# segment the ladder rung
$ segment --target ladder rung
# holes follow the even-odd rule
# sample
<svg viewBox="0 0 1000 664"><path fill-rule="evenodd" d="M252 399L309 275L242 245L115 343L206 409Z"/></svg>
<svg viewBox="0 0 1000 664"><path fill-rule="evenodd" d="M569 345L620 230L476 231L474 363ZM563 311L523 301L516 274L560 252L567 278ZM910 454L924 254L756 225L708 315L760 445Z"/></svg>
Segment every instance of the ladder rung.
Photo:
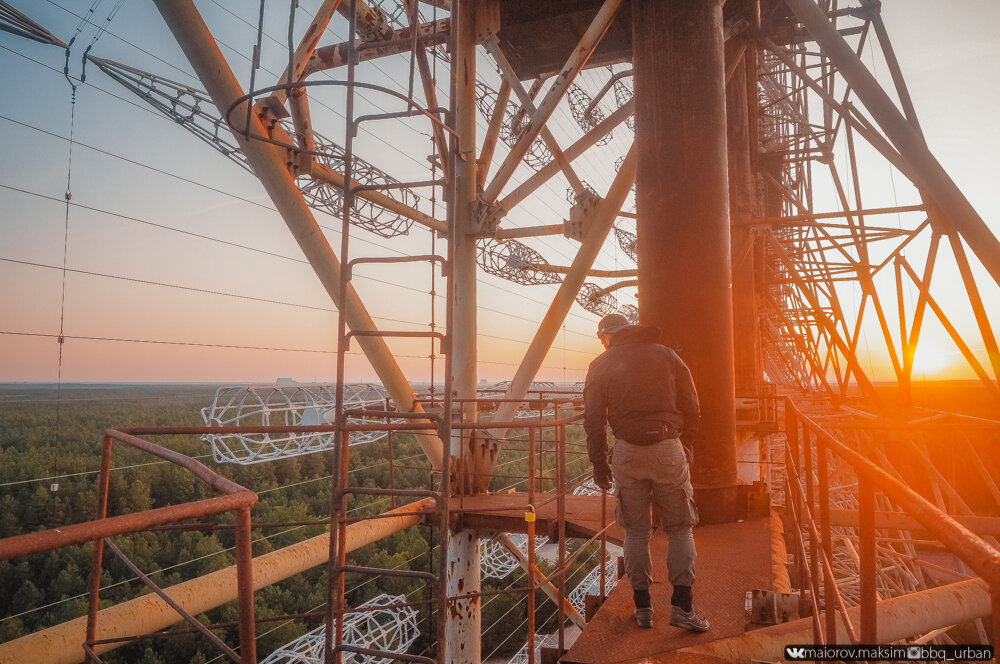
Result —
<svg viewBox="0 0 1000 664"><path fill-rule="evenodd" d="M409 117L423 116L431 118L435 115L444 114L448 113L449 109L442 107L437 107L425 109L421 108L415 101L410 98L402 98L415 107L406 111L389 112L378 114L371 114L360 116L353 121L352 130L352 134L356 137L358 128L363 122L390 119L397 119ZM368 87L361 84L355 84L359 87Z"/></svg>
<svg viewBox="0 0 1000 664"><path fill-rule="evenodd" d="M399 182L353 186L348 188L347 192L352 194L357 192L366 191L387 190L424 187L446 185L447 181L443 179L435 179L431 180L406 182Z"/></svg>
<svg viewBox="0 0 1000 664"><path fill-rule="evenodd" d="M434 254L426 254L428 255L385 257L365 257L354 259L348 262L345 267L345 276L348 280L352 279L354 266L357 264L365 263L390 264L425 261L433 263L440 262L442 266L442 274L447 276L447 263L444 257Z"/></svg>
<svg viewBox="0 0 1000 664"><path fill-rule="evenodd" d="M344 411L346 415L357 417L379 417L409 419L427 419L440 422L443 419L438 415L426 412L409 412L369 409L349 409Z"/></svg>
<svg viewBox="0 0 1000 664"><path fill-rule="evenodd" d="M405 331L381 330L360 330L358 331L349 331L346 336L348 339L353 336L356 337L398 337L421 338L428 338L432 337L437 338L444 342L445 338L444 334L439 332Z"/></svg>

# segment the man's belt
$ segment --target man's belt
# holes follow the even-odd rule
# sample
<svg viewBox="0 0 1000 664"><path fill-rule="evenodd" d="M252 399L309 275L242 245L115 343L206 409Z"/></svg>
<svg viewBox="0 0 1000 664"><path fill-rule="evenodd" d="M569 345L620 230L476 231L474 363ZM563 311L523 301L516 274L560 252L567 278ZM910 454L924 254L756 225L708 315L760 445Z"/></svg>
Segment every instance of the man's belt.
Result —
<svg viewBox="0 0 1000 664"><path fill-rule="evenodd" d="M669 440L679 440L679 435L674 435L672 436L668 436L654 440L647 440L645 439L637 441L635 440L625 440L627 443L638 446L648 446L653 445L657 443Z"/></svg>
<svg viewBox="0 0 1000 664"><path fill-rule="evenodd" d="M651 427L640 435L624 439L630 444L640 446L647 446L655 444L662 441L679 438L681 432L673 427L664 423L660 423Z"/></svg>

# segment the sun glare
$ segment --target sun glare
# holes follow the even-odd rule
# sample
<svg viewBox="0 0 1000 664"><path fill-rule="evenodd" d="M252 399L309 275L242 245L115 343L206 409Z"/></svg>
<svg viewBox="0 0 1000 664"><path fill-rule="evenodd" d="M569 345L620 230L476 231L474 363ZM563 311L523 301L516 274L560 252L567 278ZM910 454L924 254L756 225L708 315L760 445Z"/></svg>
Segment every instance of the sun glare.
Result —
<svg viewBox="0 0 1000 664"><path fill-rule="evenodd" d="M914 376L938 377L953 366L953 352L939 345L927 344L918 344L913 361L913 372Z"/></svg>

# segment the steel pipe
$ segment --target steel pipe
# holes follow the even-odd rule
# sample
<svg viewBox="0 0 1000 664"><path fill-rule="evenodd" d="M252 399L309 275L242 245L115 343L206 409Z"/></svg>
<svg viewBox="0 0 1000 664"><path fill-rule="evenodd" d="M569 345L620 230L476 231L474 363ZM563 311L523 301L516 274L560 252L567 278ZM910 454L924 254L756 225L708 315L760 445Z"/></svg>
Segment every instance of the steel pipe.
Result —
<svg viewBox="0 0 1000 664"><path fill-rule="evenodd" d="M5 560L93 540L146 529L152 526L252 506L257 500L257 495L251 491L245 490L237 493L224 495L202 500L88 522L7 538L0 544L0 560Z"/></svg>
<svg viewBox="0 0 1000 664"><path fill-rule="evenodd" d="M940 628L989 616L991 612L991 599L987 585L982 580L976 579L943 586L878 602L878 631L875 643L887 643L902 640ZM742 635L721 639L704 645L680 649L677 653L713 657L725 662L772 661L784 661L784 647L789 644L807 644L812 642L812 617L793 621L752 631ZM859 624L861 617L860 606L847 610L853 624ZM849 640L842 623L838 623L838 642L845 643Z"/></svg>
<svg viewBox="0 0 1000 664"><path fill-rule="evenodd" d="M878 511L874 513L874 528L882 530L927 530L916 518L903 513ZM969 516L963 515L948 515L954 520L974 533L981 536L1000 536L1000 517ZM859 527L859 512L854 510L830 509L831 525L836 526Z"/></svg>
<svg viewBox="0 0 1000 664"><path fill-rule="evenodd" d="M718 0L691 3L632 0L632 19L635 119L638 168L636 187L640 323L661 327L663 343L674 348L689 367L700 397L702 418L691 479L703 500L698 504L703 522L735 520L737 514L734 349L726 111L722 2Z"/></svg>
<svg viewBox="0 0 1000 664"><path fill-rule="evenodd" d="M453 184L449 209L451 220L449 244L453 273L449 275L451 300L448 332L451 338L450 362L447 368L451 373L451 390L458 399L469 399L460 403L461 422L477 422L477 354L477 278L476 241L472 234L472 218L477 195L476 116L475 92L476 78L476 22L480 4L474 0L459 0L455 6L455 35L453 41L452 111L455 123L455 133L452 138L450 159ZM446 597L460 597L441 607L446 621L444 645L445 661L455 664L478 664L481 654L481 573L479 536L475 531L450 529L444 534L447 564L444 582ZM457 467L446 469L451 479L450 493L459 494L482 491L489 484L489 477L475 477L474 460L486 455L484 441L474 430L453 430L450 442L450 458L457 461ZM453 418L452 412L444 412L444 418Z"/></svg>
<svg viewBox="0 0 1000 664"><path fill-rule="evenodd" d="M357 39L352 43L358 54L358 61L362 62L387 56L409 52L412 46L413 30L409 27L391 31L390 37L374 42ZM351 41L317 48L304 66L301 77L304 79L318 72L341 67L347 65ZM449 38L451 30L451 18L446 18L418 25L416 35L421 48L443 43Z"/></svg>

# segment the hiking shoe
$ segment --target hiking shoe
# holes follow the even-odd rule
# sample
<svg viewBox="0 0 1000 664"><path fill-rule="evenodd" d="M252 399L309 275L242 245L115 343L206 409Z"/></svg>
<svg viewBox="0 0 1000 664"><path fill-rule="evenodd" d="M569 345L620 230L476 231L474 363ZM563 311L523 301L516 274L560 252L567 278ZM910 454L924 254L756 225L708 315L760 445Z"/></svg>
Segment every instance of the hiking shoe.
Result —
<svg viewBox="0 0 1000 664"><path fill-rule="evenodd" d="M652 608L637 608L634 612L634 617L637 624L640 628L652 628L652 618L653 612Z"/></svg>
<svg viewBox="0 0 1000 664"><path fill-rule="evenodd" d="M697 632L706 632L709 628L709 622L700 611L693 609L690 611L684 611L681 607L674 605L671 610L670 625Z"/></svg>

